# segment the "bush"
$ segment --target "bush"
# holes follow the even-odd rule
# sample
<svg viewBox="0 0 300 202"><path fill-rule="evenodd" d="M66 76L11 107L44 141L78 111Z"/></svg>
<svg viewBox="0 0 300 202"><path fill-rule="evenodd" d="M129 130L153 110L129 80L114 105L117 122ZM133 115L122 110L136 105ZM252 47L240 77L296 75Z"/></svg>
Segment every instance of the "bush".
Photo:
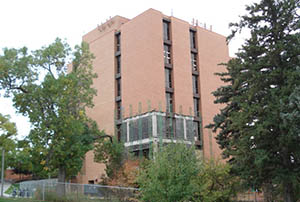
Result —
<svg viewBox="0 0 300 202"><path fill-rule="evenodd" d="M153 160L141 170L141 172L138 178L138 182L140 186L141 192L141 200L149 202L155 202L159 201L163 202L186 201L190 199L196 191L193 183L192 182L199 172L199 168L195 154L194 150L190 148L183 144L173 144L173 143L164 147L158 152L154 156L155 160Z"/></svg>
<svg viewBox="0 0 300 202"><path fill-rule="evenodd" d="M193 201L206 202L230 202L240 189L240 180L229 173L231 169L230 165L217 162L212 160L207 162L197 160L194 149L189 147L186 144L170 144L164 147L153 156L156 157L143 167L141 168L138 180L141 191L141 201L154 202L158 201L165 202Z"/></svg>
<svg viewBox="0 0 300 202"><path fill-rule="evenodd" d="M240 179L230 174L231 166L228 164L217 162L219 161L210 160L209 161L203 162L200 167L200 171L197 177L193 183L194 183L198 190L194 194L194 201L216 202L227 202L231 201L237 194L241 190Z"/></svg>

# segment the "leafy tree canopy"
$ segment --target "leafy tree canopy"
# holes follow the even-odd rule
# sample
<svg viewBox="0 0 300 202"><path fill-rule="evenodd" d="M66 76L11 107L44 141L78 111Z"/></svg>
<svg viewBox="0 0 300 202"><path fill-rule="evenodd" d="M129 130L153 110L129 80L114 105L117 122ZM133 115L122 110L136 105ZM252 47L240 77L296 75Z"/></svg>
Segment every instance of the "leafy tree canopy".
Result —
<svg viewBox="0 0 300 202"><path fill-rule="evenodd" d="M68 44L60 39L56 39L54 43L40 49L30 52L26 47L19 49L3 49L3 55L0 55L0 89L5 91L4 96L9 96L13 98L14 105L18 112L28 117L33 127L28 137L29 142L34 150L33 155L34 159L47 171L51 171L58 170L59 181L65 181L65 179L76 175L81 168L83 159L86 152L92 149L95 134L98 133L96 123L86 116L86 108L93 107L92 97L96 94L96 90L92 87L93 79L96 78L96 74L92 72L92 61L93 57L88 48L87 44L83 43L72 51Z"/></svg>
<svg viewBox="0 0 300 202"><path fill-rule="evenodd" d="M247 14L241 17L241 22L230 24L233 30L229 40L238 32L246 28L250 29L251 36L244 44L235 57L226 64L227 72L218 74L225 85L219 88L213 93L216 98L215 103L226 105L214 119L214 123L209 126L218 133L217 140L223 151L223 155L232 164L234 172L246 181L249 187L261 187L265 184L272 184L273 187L282 188L285 201L295 201L295 191L300 182L300 155L299 112L299 106L297 102L300 83L300 27L299 14L300 0L263 0L246 7Z"/></svg>
<svg viewBox="0 0 300 202"><path fill-rule="evenodd" d="M9 121L10 117L7 115L2 115L0 112L0 148L4 148L7 151L9 151L13 149L14 147L14 142L13 138L16 136L17 132L15 124Z"/></svg>

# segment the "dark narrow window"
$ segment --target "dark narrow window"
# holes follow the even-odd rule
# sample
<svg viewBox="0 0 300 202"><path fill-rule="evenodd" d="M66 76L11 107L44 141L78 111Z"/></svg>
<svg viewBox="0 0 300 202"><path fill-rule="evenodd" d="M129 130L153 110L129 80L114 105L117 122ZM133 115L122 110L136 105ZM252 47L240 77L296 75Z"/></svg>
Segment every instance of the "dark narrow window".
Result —
<svg viewBox="0 0 300 202"><path fill-rule="evenodd" d="M121 101L120 101L118 102L117 103L117 120L121 119Z"/></svg>
<svg viewBox="0 0 300 202"><path fill-rule="evenodd" d="M117 56L116 58L117 62L117 74L121 73L121 56Z"/></svg>
<svg viewBox="0 0 300 202"><path fill-rule="evenodd" d="M173 94L171 93L166 93L166 106L167 112L173 112Z"/></svg>
<svg viewBox="0 0 300 202"><path fill-rule="evenodd" d="M196 35L195 31L190 30L190 45L192 49L196 49Z"/></svg>
<svg viewBox="0 0 300 202"><path fill-rule="evenodd" d="M165 87L168 88L172 88L172 79L171 70L166 68L165 69Z"/></svg>
<svg viewBox="0 0 300 202"><path fill-rule="evenodd" d="M164 60L165 64L171 64L171 57L170 46L168 45L164 45Z"/></svg>
<svg viewBox="0 0 300 202"><path fill-rule="evenodd" d="M117 52L121 50L121 44L120 33L116 35L116 50Z"/></svg>
<svg viewBox="0 0 300 202"><path fill-rule="evenodd" d="M121 140L121 125L117 125L117 134L118 142L122 141Z"/></svg>
<svg viewBox="0 0 300 202"><path fill-rule="evenodd" d="M117 96L121 96L121 79L118 79L116 80L117 84Z"/></svg>
<svg viewBox="0 0 300 202"><path fill-rule="evenodd" d="M193 83L193 92L194 94L198 94L199 93L198 86L198 76L193 75L192 77Z"/></svg>
<svg viewBox="0 0 300 202"><path fill-rule="evenodd" d="M193 99L194 103L194 116L198 117L199 115L200 108L199 103L199 99L195 98Z"/></svg>
<svg viewBox="0 0 300 202"><path fill-rule="evenodd" d="M201 140L200 133L201 135L200 130L200 126L199 122L195 121L194 122L194 136L196 140L200 141Z"/></svg>
<svg viewBox="0 0 300 202"><path fill-rule="evenodd" d="M170 23L166 21L163 21L163 30L164 40L170 40Z"/></svg>
<svg viewBox="0 0 300 202"><path fill-rule="evenodd" d="M191 53L191 64L193 71L197 71L197 54L193 53Z"/></svg>

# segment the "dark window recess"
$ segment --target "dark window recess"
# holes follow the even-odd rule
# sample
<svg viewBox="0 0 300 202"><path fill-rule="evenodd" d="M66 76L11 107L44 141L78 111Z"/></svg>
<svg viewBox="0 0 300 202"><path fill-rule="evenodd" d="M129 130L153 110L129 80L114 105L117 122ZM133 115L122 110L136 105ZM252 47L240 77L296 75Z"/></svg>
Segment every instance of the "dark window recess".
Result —
<svg viewBox="0 0 300 202"><path fill-rule="evenodd" d="M170 46L165 44L164 47L164 60L165 64L171 64L171 52L170 48L171 50Z"/></svg>
<svg viewBox="0 0 300 202"><path fill-rule="evenodd" d="M191 53L191 63L192 69L193 71L197 71L197 54L193 53Z"/></svg>
<svg viewBox="0 0 300 202"><path fill-rule="evenodd" d="M171 93L166 93L166 109L168 113L173 112L173 94Z"/></svg>
<svg viewBox="0 0 300 202"><path fill-rule="evenodd" d="M120 34L117 34L116 37L116 50L117 52L121 50L121 41Z"/></svg>
<svg viewBox="0 0 300 202"><path fill-rule="evenodd" d="M196 49L196 32L191 30L190 31L190 45L192 49Z"/></svg>
<svg viewBox="0 0 300 202"><path fill-rule="evenodd" d="M117 134L118 142L122 141L121 140L121 125L117 125Z"/></svg>
<svg viewBox="0 0 300 202"><path fill-rule="evenodd" d="M117 84L117 96L121 96L121 79L118 79L116 80Z"/></svg>
<svg viewBox="0 0 300 202"><path fill-rule="evenodd" d="M193 84L193 92L194 94L198 94L199 93L198 86L198 76L194 75L192 76Z"/></svg>
<svg viewBox="0 0 300 202"><path fill-rule="evenodd" d="M117 56L116 58L117 64L117 74L121 73L121 56Z"/></svg>
<svg viewBox="0 0 300 202"><path fill-rule="evenodd" d="M149 159L149 152L150 154L149 149L144 149L141 151L139 150L133 151L133 155L136 157L139 157L141 155L146 158Z"/></svg>
<svg viewBox="0 0 300 202"><path fill-rule="evenodd" d="M201 140L201 136L200 133L201 135L200 128L200 123L195 121L194 123L193 121L194 125L194 137L196 141L200 141Z"/></svg>
<svg viewBox="0 0 300 202"><path fill-rule="evenodd" d="M122 116L121 107L121 101L120 101L116 103L117 105L117 120L120 120Z"/></svg>
<svg viewBox="0 0 300 202"><path fill-rule="evenodd" d="M166 21L163 21L163 30L164 40L170 40L170 23Z"/></svg>
<svg viewBox="0 0 300 202"><path fill-rule="evenodd" d="M200 109L199 104L199 99L195 98L193 99L194 103L194 116L199 117L199 113Z"/></svg>
<svg viewBox="0 0 300 202"><path fill-rule="evenodd" d="M165 69L165 87L168 88L172 88L172 77L171 70L166 68Z"/></svg>

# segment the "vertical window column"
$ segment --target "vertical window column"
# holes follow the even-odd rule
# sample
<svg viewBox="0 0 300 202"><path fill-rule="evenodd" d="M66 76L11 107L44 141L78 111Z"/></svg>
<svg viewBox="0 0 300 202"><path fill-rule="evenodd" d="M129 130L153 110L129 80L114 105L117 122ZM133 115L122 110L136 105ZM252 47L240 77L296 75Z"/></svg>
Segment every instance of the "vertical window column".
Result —
<svg viewBox="0 0 300 202"><path fill-rule="evenodd" d="M174 116L170 116L174 111L174 87L173 83L172 58L172 50L171 52L172 47L170 27L170 20L166 19L163 19L163 48L164 52L163 53L164 59L165 79L165 85L166 105L166 125L165 123L166 131L166 136L169 137L173 137L175 136L174 131L175 133L175 121L173 117Z"/></svg>
<svg viewBox="0 0 300 202"><path fill-rule="evenodd" d="M116 103L115 105L116 109L116 125L117 137L120 142L121 139L121 128L122 121L121 123L122 115L122 108L121 89L121 38L121 34L120 32L116 32L115 35L115 79L116 99L115 97Z"/></svg>
<svg viewBox="0 0 300 202"><path fill-rule="evenodd" d="M201 134L200 111L200 100L199 81L199 67L197 57L198 59L198 53L196 39L196 30L192 29L190 29L190 40L191 60L192 75L193 89L193 93L194 113L194 134L196 146L201 146Z"/></svg>
<svg viewBox="0 0 300 202"><path fill-rule="evenodd" d="M172 45L171 41L170 26L170 21L167 19L163 19L163 37L164 41L163 43L164 51L163 56L164 54L164 63L165 75L166 103L166 112L169 113L173 112L173 95L174 91L172 82L173 82L172 60L171 45Z"/></svg>

